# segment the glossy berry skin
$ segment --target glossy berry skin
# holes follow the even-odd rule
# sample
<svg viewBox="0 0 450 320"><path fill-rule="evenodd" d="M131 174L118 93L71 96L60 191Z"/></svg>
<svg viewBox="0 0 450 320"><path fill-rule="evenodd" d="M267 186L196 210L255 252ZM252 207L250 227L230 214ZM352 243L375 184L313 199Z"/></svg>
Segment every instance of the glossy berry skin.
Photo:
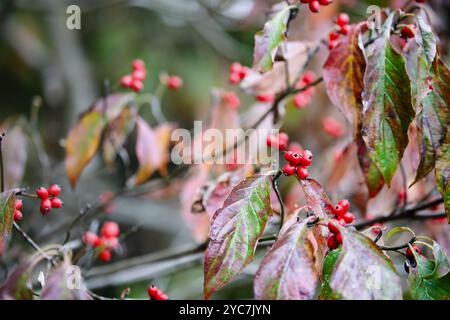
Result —
<svg viewBox="0 0 450 320"><path fill-rule="evenodd" d="M343 238L342 233L339 233L335 235L335 239L338 244L342 244L343 242Z"/></svg>
<svg viewBox="0 0 450 320"><path fill-rule="evenodd" d="M345 25L341 26L340 31L340 32L342 35L346 35L349 34L350 30L351 32L351 26L347 24L348 25Z"/></svg>
<svg viewBox="0 0 450 320"><path fill-rule="evenodd" d="M57 198L52 198L51 200L51 204L52 208L61 208L63 205L63 201L62 203L61 199Z"/></svg>
<svg viewBox="0 0 450 320"><path fill-rule="evenodd" d="M108 221L103 224L101 231L102 236L106 237L104 238L118 237L120 233L119 227L117 223L112 221Z"/></svg>
<svg viewBox="0 0 450 320"><path fill-rule="evenodd" d="M291 162L293 153L295 152L292 151L288 151L284 153L284 159L289 162Z"/></svg>
<svg viewBox="0 0 450 320"><path fill-rule="evenodd" d="M280 151L281 151L287 148L289 140L289 138L287 134L283 132L280 132L278 136L278 147Z"/></svg>
<svg viewBox="0 0 450 320"><path fill-rule="evenodd" d="M299 153L294 152L291 156L289 162L291 165L296 166L300 165L302 157L301 156Z"/></svg>
<svg viewBox="0 0 450 320"><path fill-rule="evenodd" d="M161 290L155 286L153 285L152 285L148 287L148 293L149 297L153 300L168 300L168 296Z"/></svg>
<svg viewBox="0 0 450 320"><path fill-rule="evenodd" d="M39 187L36 191L36 194L39 198L43 200L48 198L49 194L47 189L43 187Z"/></svg>
<svg viewBox="0 0 450 320"><path fill-rule="evenodd" d="M18 221L22 220L22 212L20 210L16 209L14 213L14 221Z"/></svg>
<svg viewBox="0 0 450 320"><path fill-rule="evenodd" d="M342 199L338 201L338 204L341 205L344 211L347 212L350 207L350 202L346 199Z"/></svg>
<svg viewBox="0 0 450 320"><path fill-rule="evenodd" d="M414 255L410 247L408 247L405 253L407 257L413 257ZM421 254L421 250L418 246L413 244L412 247L419 255Z"/></svg>
<svg viewBox="0 0 450 320"><path fill-rule="evenodd" d="M307 167L308 166L312 163L313 156L312 152L308 150L304 150L302 156L300 164L303 166Z"/></svg>
<svg viewBox="0 0 450 320"><path fill-rule="evenodd" d="M328 49L331 50L335 48L337 46L338 42L334 40L330 40L328 43Z"/></svg>
<svg viewBox="0 0 450 320"><path fill-rule="evenodd" d="M327 240L327 244L330 249L333 250L337 248L338 248L339 244L336 240L336 236L334 235L330 235Z"/></svg>
<svg viewBox="0 0 450 320"><path fill-rule="evenodd" d="M329 33L329 40L332 41L337 40L339 38L339 34L337 32L333 31Z"/></svg>
<svg viewBox="0 0 450 320"><path fill-rule="evenodd" d="M135 70L141 70L145 69L145 64L143 60L139 59L135 59L135 61L134 59L131 65L134 71Z"/></svg>
<svg viewBox="0 0 450 320"><path fill-rule="evenodd" d="M103 250L99 255L99 259L103 261L103 262L107 262L111 260L111 252L107 250Z"/></svg>
<svg viewBox="0 0 450 320"><path fill-rule="evenodd" d="M133 77L130 75L126 75L122 77L120 81L121 86L125 88L129 88L131 85L133 81Z"/></svg>
<svg viewBox="0 0 450 320"><path fill-rule="evenodd" d="M319 1L315 0L314 0L309 3L309 8L311 12L315 13L319 12L320 6L320 5Z"/></svg>
<svg viewBox="0 0 450 320"><path fill-rule="evenodd" d="M332 209L332 213L336 215L336 216L340 216L344 214L345 212L342 206L338 204L337 204L335 205L334 205Z"/></svg>
<svg viewBox="0 0 450 320"><path fill-rule="evenodd" d="M237 74L241 71L242 67L242 65L238 62L234 62L230 65L229 72L232 74Z"/></svg>
<svg viewBox="0 0 450 320"><path fill-rule="evenodd" d="M138 80L142 81L145 80L146 76L146 72L147 71L138 69L138 70L133 71L131 76L133 80Z"/></svg>
<svg viewBox="0 0 450 320"><path fill-rule="evenodd" d="M139 80L133 80L130 86L130 87L134 92L138 92L142 90L143 88L143 82Z"/></svg>
<svg viewBox="0 0 450 320"><path fill-rule="evenodd" d="M329 223L328 221L328 228L331 233L335 234L339 234L340 232L340 231L334 222L330 221Z"/></svg>
<svg viewBox="0 0 450 320"><path fill-rule="evenodd" d="M403 27L400 32L402 37L407 38L414 38L415 36L414 26L412 25L407 25Z"/></svg>
<svg viewBox="0 0 450 320"><path fill-rule="evenodd" d="M331 4L333 1L331 0L318 0L320 5L326 6Z"/></svg>
<svg viewBox="0 0 450 320"><path fill-rule="evenodd" d="M304 167L298 167L297 170L297 176L301 179L306 179L309 175L309 174L308 170Z"/></svg>
<svg viewBox="0 0 450 320"><path fill-rule="evenodd" d="M86 231L84 234L82 239L85 244L88 245L95 247L99 246L101 243L100 237L98 237L98 235L93 232L89 231Z"/></svg>
<svg viewBox="0 0 450 320"><path fill-rule="evenodd" d="M352 223L354 220L355 219L353 214L348 212L344 213L341 217L346 223Z"/></svg>
<svg viewBox="0 0 450 320"><path fill-rule="evenodd" d="M229 82L232 84L238 84L241 80L241 79L238 73L231 73L229 76Z"/></svg>
<svg viewBox="0 0 450 320"><path fill-rule="evenodd" d="M290 176L294 175L296 171L296 167L290 164L285 164L287 165L284 165L282 170L283 172L286 176Z"/></svg>
<svg viewBox="0 0 450 320"><path fill-rule="evenodd" d="M49 199L45 199L41 201L40 210L41 214L44 215L48 214L51 210L52 206L51 200Z"/></svg>
<svg viewBox="0 0 450 320"><path fill-rule="evenodd" d="M61 189L59 185L55 184L51 185L48 189L48 194L51 196L56 197L61 193Z"/></svg>
<svg viewBox="0 0 450 320"><path fill-rule="evenodd" d="M343 25L347 25L348 24L350 20L348 15L346 13L343 13L339 14L339 15L336 20L336 24L337 24L342 27Z"/></svg>
<svg viewBox="0 0 450 320"><path fill-rule="evenodd" d="M170 76L167 81L167 86L169 89L176 90L182 87L183 85L183 80L178 76Z"/></svg>
<svg viewBox="0 0 450 320"><path fill-rule="evenodd" d="M17 210L21 210L23 206L23 203L21 199L16 199L15 202L15 209Z"/></svg>

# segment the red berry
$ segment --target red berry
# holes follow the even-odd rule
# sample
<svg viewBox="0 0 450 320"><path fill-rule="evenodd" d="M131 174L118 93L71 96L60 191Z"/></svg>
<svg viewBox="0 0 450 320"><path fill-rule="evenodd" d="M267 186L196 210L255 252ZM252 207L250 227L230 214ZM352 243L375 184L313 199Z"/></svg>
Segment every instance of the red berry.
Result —
<svg viewBox="0 0 450 320"><path fill-rule="evenodd" d="M230 74L238 74L241 70L243 66L238 62L233 62L230 66L229 70Z"/></svg>
<svg viewBox="0 0 450 320"><path fill-rule="evenodd" d="M322 120L322 124L324 131L330 135L331 136L336 138L341 137L344 133L344 129L342 124L338 121L331 117L327 117Z"/></svg>
<svg viewBox="0 0 450 320"><path fill-rule="evenodd" d="M235 109L239 108L240 104L240 101L236 94L234 92L228 91L230 92L226 92L223 96L223 101L226 102L224 103L230 107L230 108Z"/></svg>
<svg viewBox="0 0 450 320"><path fill-rule="evenodd" d="M52 208L59 208L63 206L63 201L62 203L61 199L57 198L52 198L51 200L51 204Z"/></svg>
<svg viewBox="0 0 450 320"><path fill-rule="evenodd" d="M329 5L334 1L330 0L318 0L320 4L321 5L325 6Z"/></svg>
<svg viewBox="0 0 450 320"><path fill-rule="evenodd" d="M239 70L238 74L241 80L245 78L248 72L248 68L244 66L242 66L240 72Z"/></svg>
<svg viewBox="0 0 450 320"><path fill-rule="evenodd" d="M347 223L351 223L353 222L355 218L353 214L348 212L346 213L345 213L340 217Z"/></svg>
<svg viewBox="0 0 450 320"><path fill-rule="evenodd" d="M344 226L346 226L346 223L344 219L342 218L338 219L338 221L339 225Z"/></svg>
<svg viewBox="0 0 450 320"><path fill-rule="evenodd" d="M288 151L284 153L284 159L289 162L291 162L293 153L295 152L292 151Z"/></svg>
<svg viewBox="0 0 450 320"><path fill-rule="evenodd" d="M273 102L275 99L275 94L271 93L267 93L265 94L260 94L256 96L257 100L261 102Z"/></svg>
<svg viewBox="0 0 450 320"><path fill-rule="evenodd" d="M335 235L335 239L338 244L342 244L343 242L343 238L342 233L337 234Z"/></svg>
<svg viewBox="0 0 450 320"><path fill-rule="evenodd" d="M22 212L20 210L16 209L14 213L14 221L18 221L22 220Z"/></svg>
<svg viewBox="0 0 450 320"><path fill-rule="evenodd" d="M229 76L229 82L232 84L238 84L241 80L241 79L238 73L231 73Z"/></svg>
<svg viewBox="0 0 450 320"><path fill-rule="evenodd" d="M308 3L312 0L300 0L301 3Z"/></svg>
<svg viewBox="0 0 450 320"><path fill-rule="evenodd" d="M135 61L134 59L131 65L134 71L135 70L145 70L146 66L145 68L145 62L143 60L139 59L135 59Z"/></svg>
<svg viewBox="0 0 450 320"><path fill-rule="evenodd" d="M340 32L342 35L346 35L349 34L350 30L351 32L351 26L349 25L344 25L340 27Z"/></svg>
<svg viewBox="0 0 450 320"><path fill-rule="evenodd" d="M328 43L328 49L331 50L335 48L337 46L338 42L334 40L330 40Z"/></svg>
<svg viewBox="0 0 450 320"><path fill-rule="evenodd" d="M332 41L337 40L339 38L339 34L337 32L333 31L329 33L329 40Z"/></svg>
<svg viewBox="0 0 450 320"><path fill-rule="evenodd" d="M15 209L17 210L21 210L23 206L23 203L21 199L16 199L15 202Z"/></svg>
<svg viewBox="0 0 450 320"><path fill-rule="evenodd" d="M167 87L170 89L176 90L182 87L183 85L183 81L181 77L177 76L170 76L167 81Z"/></svg>
<svg viewBox="0 0 450 320"><path fill-rule="evenodd" d="M332 213L336 215L336 216L340 216L345 213L342 206L338 204L336 204L332 209Z"/></svg>
<svg viewBox="0 0 450 320"><path fill-rule="evenodd" d="M107 250L103 250L99 255L99 259L103 261L103 262L107 262L110 261L111 257L111 252Z"/></svg>
<svg viewBox="0 0 450 320"><path fill-rule="evenodd" d="M147 74L145 70L138 69L133 71L131 77L135 80L144 81L147 75Z"/></svg>
<svg viewBox="0 0 450 320"><path fill-rule="evenodd" d="M348 24L350 20L348 15L346 13L343 13L339 14L339 15L336 20L336 24L338 24L340 26L346 25Z"/></svg>
<svg viewBox="0 0 450 320"><path fill-rule="evenodd" d="M37 196L41 199L43 200L48 198L49 194L48 195L48 191L47 189L43 187L39 187L36 191Z"/></svg>
<svg viewBox="0 0 450 320"><path fill-rule="evenodd" d="M168 300L168 296L161 290L156 287L157 286L152 285L148 287L148 293L149 297L153 300Z"/></svg>
<svg viewBox="0 0 450 320"><path fill-rule="evenodd" d="M41 214L44 215L48 214L51 210L52 206L52 203L50 199L44 199L41 201L40 210Z"/></svg>
<svg viewBox="0 0 450 320"><path fill-rule="evenodd" d="M414 38L415 36L414 25L410 24L411 25L407 25L402 28L400 34L401 32L401 36L405 38Z"/></svg>
<svg viewBox="0 0 450 320"><path fill-rule="evenodd" d="M347 212L350 206L350 202L346 199L342 199L338 201L338 204L341 205L345 213L346 212Z"/></svg>
<svg viewBox="0 0 450 320"><path fill-rule="evenodd" d="M301 166L297 168L297 176L301 179L305 179L307 178L309 174L308 170L304 167L301 167Z"/></svg>
<svg viewBox="0 0 450 320"><path fill-rule="evenodd" d="M106 238L118 237L120 233L119 227L117 223L112 221L106 221L103 225L101 231L102 236L103 236Z"/></svg>
<svg viewBox="0 0 450 320"><path fill-rule="evenodd" d="M106 238L102 237L104 238L100 239L101 243L105 245L106 248L110 249L114 249L118 246L119 242L118 238L116 237Z"/></svg>
<svg viewBox="0 0 450 320"><path fill-rule="evenodd" d="M335 234L339 234L340 232L339 228L336 226L334 222L330 221L328 223L328 228L331 233Z"/></svg>
<svg viewBox="0 0 450 320"><path fill-rule="evenodd" d="M315 13L319 12L320 6L320 5L319 1L315 0L314 0L309 3L309 8L311 12Z"/></svg>
<svg viewBox="0 0 450 320"><path fill-rule="evenodd" d="M302 92L297 94L294 97L294 105L298 108L302 108L308 105L311 101L311 97L305 94L307 92Z"/></svg>
<svg viewBox="0 0 450 320"><path fill-rule="evenodd" d="M281 151L287 148L289 140L289 136L286 133L282 132L278 134L278 147L280 151Z"/></svg>
<svg viewBox="0 0 450 320"><path fill-rule="evenodd" d="M82 239L85 244L90 245L94 247L96 247L100 245L101 241L97 234L94 234L96 233L90 231L86 231L84 234Z"/></svg>
<svg viewBox="0 0 450 320"><path fill-rule="evenodd" d="M330 249L333 250L337 248L338 248L339 245L337 241L336 240L336 236L334 235L330 235L327 240L327 244Z"/></svg>
<svg viewBox="0 0 450 320"><path fill-rule="evenodd" d="M60 194L61 190L60 186L56 184L51 185L48 189L48 194L51 196L56 197Z"/></svg>
<svg viewBox="0 0 450 320"><path fill-rule="evenodd" d="M290 164L286 164L284 165L282 170L284 174L288 176L292 176L296 171L296 167Z"/></svg>
<svg viewBox="0 0 450 320"><path fill-rule="evenodd" d="M307 167L308 166L312 163L313 156L312 152L308 150L304 150L302 154L301 160L300 164L303 166Z"/></svg>
<svg viewBox="0 0 450 320"><path fill-rule="evenodd" d="M310 71L306 71L302 76L301 80L305 85L310 83L314 80L316 76L314 72Z"/></svg>
<svg viewBox="0 0 450 320"><path fill-rule="evenodd" d="M296 166L300 165L301 159L301 155L299 153L293 152L290 157L289 163L291 164L289 165Z"/></svg>
<svg viewBox="0 0 450 320"><path fill-rule="evenodd" d="M125 88L129 88L131 85L133 81L133 79L131 75L126 75L122 77L120 81L121 86Z"/></svg>
<svg viewBox="0 0 450 320"><path fill-rule="evenodd" d="M412 251L410 247L408 247L406 251L406 255L409 257L413 257L414 256ZM413 244L412 247L419 255L421 254L421 250L418 246Z"/></svg>
<svg viewBox="0 0 450 320"><path fill-rule="evenodd" d="M130 87L134 92L138 92L142 90L143 88L143 82L139 80L133 80L130 86Z"/></svg>

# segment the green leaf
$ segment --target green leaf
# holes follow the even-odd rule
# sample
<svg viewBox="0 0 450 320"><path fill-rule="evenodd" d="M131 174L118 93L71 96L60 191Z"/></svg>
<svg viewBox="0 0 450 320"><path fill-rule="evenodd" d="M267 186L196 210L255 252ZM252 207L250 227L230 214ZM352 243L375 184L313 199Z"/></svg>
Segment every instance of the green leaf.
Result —
<svg viewBox="0 0 450 320"><path fill-rule="evenodd" d="M32 270L32 266L28 263L24 263L17 266L8 276L4 283L0 287L0 300L32 300L33 298L32 292L28 285L31 275Z"/></svg>
<svg viewBox="0 0 450 320"><path fill-rule="evenodd" d="M384 179L381 172L372 160L369 155L365 143L360 134L355 138L355 142L358 148L357 150L358 160L365 179L368 190L368 194L370 198L375 197L384 185Z"/></svg>
<svg viewBox="0 0 450 320"><path fill-rule="evenodd" d="M343 236L343 243L340 255L334 267L329 283L332 290L341 295L343 299L356 300L397 300L402 299L402 295L400 279L391 261L375 243L367 237L358 232L345 227L338 226Z"/></svg>
<svg viewBox="0 0 450 320"><path fill-rule="evenodd" d="M341 252L341 247L331 251L326 255L323 265L323 280L322 284L321 291L318 297L319 300L340 300L342 297L331 289L329 282L336 263L339 256Z"/></svg>
<svg viewBox="0 0 450 320"><path fill-rule="evenodd" d="M7 192L0 193L0 238L10 233L11 231L14 219L15 203L15 199L14 192L9 191Z"/></svg>
<svg viewBox="0 0 450 320"><path fill-rule="evenodd" d="M205 255L204 270L204 295L207 299L216 291L228 283L239 274L253 259L257 243L264 231L268 219L272 213L270 201L271 175L256 175L247 178L234 187L221 209L216 212L211 222L210 239Z"/></svg>
<svg viewBox="0 0 450 320"><path fill-rule="evenodd" d="M318 271L315 265L315 260L314 243L311 243L311 231L308 227L308 222L312 219L305 219L301 222L294 216L284 224L275 243L264 257L256 274L254 282L255 299L274 300L298 300L313 299L318 281Z"/></svg>
<svg viewBox="0 0 450 320"><path fill-rule="evenodd" d="M294 6L283 6L283 8L273 16L270 20L266 22L262 31L256 33L255 37L254 60L253 66L255 70L262 72L266 72L272 69L273 64L277 50L281 43L285 41L286 37L285 33L287 28L287 24L292 11L297 8ZM278 9L277 5L274 9Z"/></svg>
<svg viewBox="0 0 450 320"><path fill-rule="evenodd" d="M431 280L427 280L419 277L409 277L409 284L411 288L411 293L414 299L421 300L450 300L450 273L445 276L441 278Z"/></svg>
<svg viewBox="0 0 450 320"><path fill-rule="evenodd" d="M402 157L408 141L407 131L415 113L412 106L410 80L406 71L405 60L393 47L390 41L390 31L395 13L391 13L385 22L383 35L367 48L367 65L364 77L364 90L362 94L364 108L362 126L362 136L367 146L369 155L382 174L385 182L389 185Z"/></svg>
<svg viewBox="0 0 450 320"><path fill-rule="evenodd" d="M426 13L422 10L416 15L416 19L419 32L416 33L415 39L419 47L419 55L424 58L427 65L430 66L434 60L437 52L437 41L436 37L433 32L431 27L426 20Z"/></svg>
<svg viewBox="0 0 450 320"><path fill-rule="evenodd" d="M445 141L441 147L437 150L436 157L435 173L435 177L437 184L438 189L442 196L444 201L444 205L448 220L450 223L450 159L450 130L448 130L446 136Z"/></svg>
<svg viewBox="0 0 450 320"><path fill-rule="evenodd" d="M66 157L65 161L68 177L72 187L74 187L84 167L89 163L97 151L100 144L101 135L106 124L106 120L102 113L98 112L89 112L84 114L77 124L70 130L66 143Z"/></svg>

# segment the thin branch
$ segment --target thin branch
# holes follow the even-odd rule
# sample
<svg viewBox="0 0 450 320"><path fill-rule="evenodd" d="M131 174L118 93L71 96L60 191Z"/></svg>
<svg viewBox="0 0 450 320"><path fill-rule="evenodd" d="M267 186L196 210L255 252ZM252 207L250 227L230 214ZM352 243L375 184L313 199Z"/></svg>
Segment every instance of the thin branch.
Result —
<svg viewBox="0 0 450 320"><path fill-rule="evenodd" d="M281 196L277 185L277 181L280 177L283 174L281 173L283 172L279 171L274 175L272 182L272 187L277 197L280 207L280 230L284 223L285 213L285 211L283 201Z"/></svg>
<svg viewBox="0 0 450 320"><path fill-rule="evenodd" d="M14 229L19 232L19 233L29 245L33 247L33 249L40 253L47 261L51 262L53 260L38 246L26 232L22 230L18 224L14 221L13 224Z"/></svg>

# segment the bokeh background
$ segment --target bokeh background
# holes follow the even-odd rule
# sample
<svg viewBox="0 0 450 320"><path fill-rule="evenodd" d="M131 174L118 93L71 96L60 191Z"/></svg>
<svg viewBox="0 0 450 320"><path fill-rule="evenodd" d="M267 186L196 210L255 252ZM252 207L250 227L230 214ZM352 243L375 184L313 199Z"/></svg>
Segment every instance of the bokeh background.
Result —
<svg viewBox="0 0 450 320"><path fill-rule="evenodd" d="M0 123L13 118L33 118L33 107L40 106L35 129L40 131L43 141L25 142L19 136L7 146L27 155L26 168L20 186L28 186L32 190L43 183L56 182L63 186L64 209L44 219L34 204L26 204L23 226L37 241L44 244L61 241L64 233L57 233L88 203L93 203L106 191L116 191L123 185L120 170L106 170L98 158L89 165L75 190L69 188L63 164L65 136L80 114L104 93L106 80L115 89L121 76L129 71L130 61L139 57L146 62L149 75L145 81L145 91L152 92L158 84L160 71L179 75L185 80L182 90L165 95L162 103L165 116L185 128L192 128L193 120L205 118L210 102L210 90L219 86L239 93L244 111L254 100L228 84L228 67L233 60L251 66L255 31L262 29L268 9L277 1L261 0L0 0ZM197 253L157 263L151 261L159 257L184 251L196 245L180 215L179 188L172 186L158 194L121 198L94 219L86 221L82 228L74 230L74 236L81 235L83 228L93 228L105 219L118 220L124 233L140 225L139 230L129 234L110 264L86 262L86 282L91 289L106 296L118 296L125 287L132 287L130 297L146 297L146 286L154 282L174 299L201 299L203 278L201 255ZM331 137L322 130L322 118L330 115L345 125L345 120L330 103L320 86L310 107L304 110L288 109L283 128L295 141L308 146L323 159L314 170L317 176L324 177L323 168L329 167L336 151L343 147L351 134L349 127L341 140ZM335 0L333 5L321 9L320 14L312 14L307 10L301 10L291 29L290 38L298 40L314 40L327 34L339 12L349 12L352 21L363 19L370 4L399 7L406 1ZM442 44L441 56L449 63L449 0L430 0L431 5L441 14L431 17ZM258 265L253 262L238 279L217 294L215 298L252 298L252 278ZM81 30L67 30L66 25L66 8L73 3L81 8ZM18 239L11 239L11 259L18 259L30 250ZM310 67L318 74L328 51L323 49ZM345 187L329 190L332 197L345 195ZM10 261L3 261L5 271ZM6 271L0 274L2 280Z"/></svg>

